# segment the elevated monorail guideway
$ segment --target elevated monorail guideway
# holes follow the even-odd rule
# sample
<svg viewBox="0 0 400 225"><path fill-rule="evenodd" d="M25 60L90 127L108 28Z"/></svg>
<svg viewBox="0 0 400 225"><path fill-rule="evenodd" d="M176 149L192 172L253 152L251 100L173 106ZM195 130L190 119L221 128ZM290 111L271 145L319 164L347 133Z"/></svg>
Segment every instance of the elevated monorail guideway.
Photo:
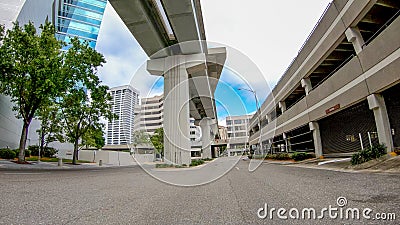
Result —
<svg viewBox="0 0 400 225"><path fill-rule="evenodd" d="M164 76L164 136L165 159L171 163L180 164L190 164L191 160L189 126L189 118L191 117L202 127L203 158L211 158L211 144L217 129L217 116L214 98L214 93L226 59L226 48L214 48L208 49L205 34L200 1L201 0L110 0L112 6L148 56L147 69L152 75Z"/></svg>

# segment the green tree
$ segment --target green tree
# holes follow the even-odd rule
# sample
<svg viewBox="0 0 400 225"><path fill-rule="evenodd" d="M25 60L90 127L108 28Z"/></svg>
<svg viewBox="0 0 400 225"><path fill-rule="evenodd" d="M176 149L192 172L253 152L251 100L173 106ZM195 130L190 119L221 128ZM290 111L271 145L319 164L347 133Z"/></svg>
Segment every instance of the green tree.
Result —
<svg viewBox="0 0 400 225"><path fill-rule="evenodd" d="M102 123L103 126L101 126L97 128L93 127L88 129L88 130L82 137L82 145L87 147L86 148L90 147L94 147L98 149L101 149L105 144L104 132L103 131L104 126Z"/></svg>
<svg viewBox="0 0 400 225"><path fill-rule="evenodd" d="M150 144L151 142L148 134L143 130L138 130L133 133L133 145L136 151L138 145L146 144Z"/></svg>
<svg viewBox="0 0 400 225"><path fill-rule="evenodd" d="M43 104L41 108L37 111L37 117L41 122L40 128L36 131L39 136L39 145L42 153L48 144L57 140L62 142L63 140L61 133L62 132L61 121L61 116L59 108L54 102L48 102L47 104Z"/></svg>
<svg viewBox="0 0 400 225"><path fill-rule="evenodd" d="M150 139L156 151L156 153L160 154L163 159L164 153L164 133L163 128L159 128L155 130L154 135L152 135Z"/></svg>
<svg viewBox="0 0 400 225"><path fill-rule="evenodd" d="M0 47L0 93L10 96L11 100L14 104L13 110L17 112L16 117L23 120L19 146L18 162L23 162L25 153L28 130L32 120L36 115L37 111L41 108L43 103L58 96L65 88L69 80L65 76L63 64L63 54L60 50L64 44L55 38L55 30L54 26L47 22L40 26L41 31L39 35L32 22L30 22L22 27L15 23L13 29L9 30L4 34L2 26L0 38L3 44Z"/></svg>
<svg viewBox="0 0 400 225"><path fill-rule="evenodd" d="M103 118L110 120L117 116L111 113L111 96L108 92L109 88L102 84L97 75L97 67L102 65L105 61L104 56L95 50L89 47L87 42L82 43L76 38L71 40L72 46L66 54L66 63L73 66L68 68L74 75L75 85L71 88L58 100L61 110L63 121L64 131L67 141L74 144L73 164L77 164L79 142L89 131L98 130L103 128L103 124L99 121Z"/></svg>

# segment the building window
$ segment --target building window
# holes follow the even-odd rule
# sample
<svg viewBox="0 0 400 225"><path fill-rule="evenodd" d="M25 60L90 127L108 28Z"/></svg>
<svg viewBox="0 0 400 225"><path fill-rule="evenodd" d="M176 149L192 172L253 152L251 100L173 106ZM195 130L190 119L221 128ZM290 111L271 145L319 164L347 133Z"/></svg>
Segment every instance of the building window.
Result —
<svg viewBox="0 0 400 225"><path fill-rule="evenodd" d="M234 120L234 124L242 124L242 120Z"/></svg>

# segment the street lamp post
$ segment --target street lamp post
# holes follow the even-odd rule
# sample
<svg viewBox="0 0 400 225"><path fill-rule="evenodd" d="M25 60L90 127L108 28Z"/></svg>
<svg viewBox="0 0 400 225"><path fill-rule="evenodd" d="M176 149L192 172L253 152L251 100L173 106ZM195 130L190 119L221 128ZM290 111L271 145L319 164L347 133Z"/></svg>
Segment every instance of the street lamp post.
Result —
<svg viewBox="0 0 400 225"><path fill-rule="evenodd" d="M247 91L253 93L255 99L256 105L257 114L259 127L260 135L259 141L260 147L261 152L263 152L263 149L261 137L261 114L259 106L258 101L256 94L256 91L250 89L242 88L238 88L238 90L242 90Z"/></svg>

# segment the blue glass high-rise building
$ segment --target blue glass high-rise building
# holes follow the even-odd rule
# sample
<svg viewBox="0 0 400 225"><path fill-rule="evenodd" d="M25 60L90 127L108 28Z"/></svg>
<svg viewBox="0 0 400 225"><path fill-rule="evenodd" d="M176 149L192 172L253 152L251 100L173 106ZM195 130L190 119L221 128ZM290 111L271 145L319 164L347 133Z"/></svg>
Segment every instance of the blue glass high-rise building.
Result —
<svg viewBox="0 0 400 225"><path fill-rule="evenodd" d="M95 48L104 12L108 0L58 0L55 5L57 15L54 22L56 26L57 31L56 35L58 39L62 40L68 43L72 37L77 37L82 40L88 41L90 47Z"/></svg>

